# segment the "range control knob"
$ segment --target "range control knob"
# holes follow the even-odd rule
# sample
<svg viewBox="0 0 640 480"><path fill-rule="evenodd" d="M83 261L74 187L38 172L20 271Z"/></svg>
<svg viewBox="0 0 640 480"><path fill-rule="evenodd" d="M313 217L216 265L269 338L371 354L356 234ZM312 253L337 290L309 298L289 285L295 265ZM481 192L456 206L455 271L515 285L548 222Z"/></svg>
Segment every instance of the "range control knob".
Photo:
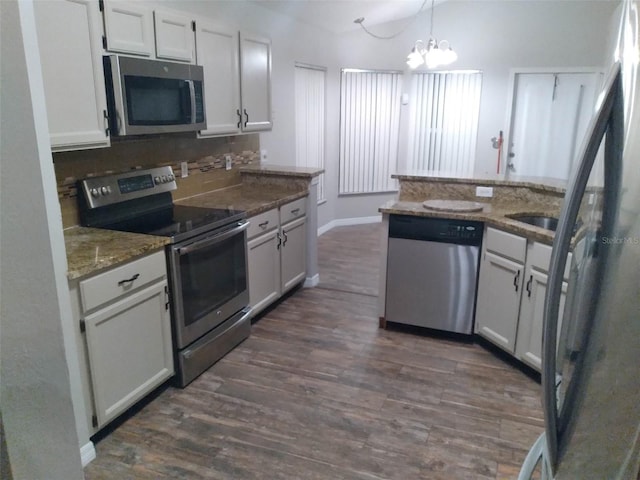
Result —
<svg viewBox="0 0 640 480"><path fill-rule="evenodd" d="M167 183L168 180L166 175L162 175L162 183Z"/></svg>
<svg viewBox="0 0 640 480"><path fill-rule="evenodd" d="M173 181L175 180L175 176L173 174L169 174L168 177L169 181Z"/></svg>
<svg viewBox="0 0 640 480"><path fill-rule="evenodd" d="M108 194L109 192L106 186L102 186L101 188L101 192L103 196Z"/></svg>
<svg viewBox="0 0 640 480"><path fill-rule="evenodd" d="M161 180L159 176L157 176L154 178L154 182L156 185L160 184Z"/></svg>
<svg viewBox="0 0 640 480"><path fill-rule="evenodd" d="M98 189L96 188L92 188L90 191L91 195L95 198L97 198L98 197L100 193Z"/></svg>

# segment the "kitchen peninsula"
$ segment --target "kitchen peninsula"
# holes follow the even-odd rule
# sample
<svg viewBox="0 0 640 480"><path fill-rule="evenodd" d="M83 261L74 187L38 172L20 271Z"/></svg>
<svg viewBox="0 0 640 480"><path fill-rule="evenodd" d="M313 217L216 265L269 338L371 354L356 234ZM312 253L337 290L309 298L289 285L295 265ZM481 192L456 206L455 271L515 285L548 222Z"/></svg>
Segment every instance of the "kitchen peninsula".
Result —
<svg viewBox="0 0 640 480"><path fill-rule="evenodd" d="M452 251L443 265L455 270L449 275L433 265L413 272L415 265L393 266L395 270L408 271L406 278L421 279L418 283L404 284L402 288L417 291L438 285L439 278L447 282L451 291L455 291L470 282L475 296L475 323L474 332L536 370L540 370L542 311L552 244L554 236L553 223L559 215L565 191L564 183L552 179L516 178L503 179L496 176L480 176L461 178L428 172L410 172L392 175L400 182L398 198L379 207L382 217L381 262L378 310L381 329L387 326L389 284L390 219L418 218L451 220L450 228L458 229L464 220L471 230L478 224L483 230L481 249ZM471 273L475 278L460 278L460 269L465 261L471 261L475 266ZM460 296L448 295L438 301L460 305ZM548 220L544 227L526 223L539 219ZM570 258L563 277L569 278ZM430 314L421 307L422 314L412 312L410 316ZM429 249L426 241L421 248ZM431 315L437 315L435 306ZM425 291L417 297L430 293Z"/></svg>

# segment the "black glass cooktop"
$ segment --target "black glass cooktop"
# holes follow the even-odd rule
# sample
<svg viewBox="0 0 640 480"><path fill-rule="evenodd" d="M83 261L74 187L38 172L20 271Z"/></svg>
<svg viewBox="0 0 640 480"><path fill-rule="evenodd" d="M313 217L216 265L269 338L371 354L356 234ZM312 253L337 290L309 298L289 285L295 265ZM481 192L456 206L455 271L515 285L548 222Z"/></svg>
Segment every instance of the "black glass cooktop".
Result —
<svg viewBox="0 0 640 480"><path fill-rule="evenodd" d="M101 226L108 229L128 232L170 237L174 243L220 228L246 218L246 213L239 210L197 207L174 205L168 208L138 216L134 218Z"/></svg>

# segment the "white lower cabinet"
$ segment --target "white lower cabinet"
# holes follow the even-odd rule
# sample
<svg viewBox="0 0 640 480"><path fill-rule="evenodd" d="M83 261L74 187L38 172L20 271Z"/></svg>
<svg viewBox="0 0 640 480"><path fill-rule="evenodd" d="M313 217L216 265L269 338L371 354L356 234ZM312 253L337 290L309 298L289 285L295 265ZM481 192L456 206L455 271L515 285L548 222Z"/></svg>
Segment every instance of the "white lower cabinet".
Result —
<svg viewBox="0 0 640 480"><path fill-rule="evenodd" d="M75 283L71 286L72 304L79 319L79 332L78 345L83 369L85 400L90 417L88 426L94 433L121 414L173 375L174 369L165 259L165 253L161 251Z"/></svg>
<svg viewBox="0 0 640 480"><path fill-rule="evenodd" d="M476 309L476 332L538 371L541 369L541 360L543 325L543 314L551 247L510 233L487 227L480 269ZM560 305L560 315L563 314L569 268L565 268ZM570 256L567 265L571 263Z"/></svg>
<svg viewBox="0 0 640 480"><path fill-rule="evenodd" d="M543 332L543 317L545 297L547 288L549 262L551 253L551 247L533 241L529 248L527 266L525 274L525 284L520 309L515 354L517 358L539 371L541 370L542 336ZM560 329L568 285L568 270L566 270L561 292L559 311L559 317L558 333ZM569 266L571 259L569 256L568 262Z"/></svg>
<svg viewBox="0 0 640 480"><path fill-rule="evenodd" d="M515 235L488 227L485 232L482 257L479 276L476 307L476 332L510 353L514 353L516 340L518 316L524 273L524 265L526 253L526 239Z"/></svg>
<svg viewBox="0 0 640 480"><path fill-rule="evenodd" d="M305 198L284 205L280 207L250 218L251 224L248 231L248 264L250 303L254 313L258 313L300 282L304 280L306 273L306 231Z"/></svg>

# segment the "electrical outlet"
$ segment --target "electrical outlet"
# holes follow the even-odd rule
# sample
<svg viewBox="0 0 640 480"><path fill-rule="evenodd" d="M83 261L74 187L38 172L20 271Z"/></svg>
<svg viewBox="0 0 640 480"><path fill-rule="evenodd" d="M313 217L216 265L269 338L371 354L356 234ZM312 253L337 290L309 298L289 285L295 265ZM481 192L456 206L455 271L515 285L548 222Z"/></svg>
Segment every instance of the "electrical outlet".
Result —
<svg viewBox="0 0 640 480"><path fill-rule="evenodd" d="M491 187L485 187L477 186L476 189L476 196L479 197L492 197L493 195L493 188Z"/></svg>
<svg viewBox="0 0 640 480"><path fill-rule="evenodd" d="M262 149L261 151L260 149L260 158L261 162L267 162L268 158L267 150L266 149Z"/></svg>
<svg viewBox="0 0 640 480"><path fill-rule="evenodd" d="M232 159L231 155L228 154L224 156L225 160L225 166L226 170L231 170L232 166Z"/></svg>
<svg viewBox="0 0 640 480"><path fill-rule="evenodd" d="M185 178L188 177L188 163L186 162L181 162L180 167L181 165L181 178Z"/></svg>

